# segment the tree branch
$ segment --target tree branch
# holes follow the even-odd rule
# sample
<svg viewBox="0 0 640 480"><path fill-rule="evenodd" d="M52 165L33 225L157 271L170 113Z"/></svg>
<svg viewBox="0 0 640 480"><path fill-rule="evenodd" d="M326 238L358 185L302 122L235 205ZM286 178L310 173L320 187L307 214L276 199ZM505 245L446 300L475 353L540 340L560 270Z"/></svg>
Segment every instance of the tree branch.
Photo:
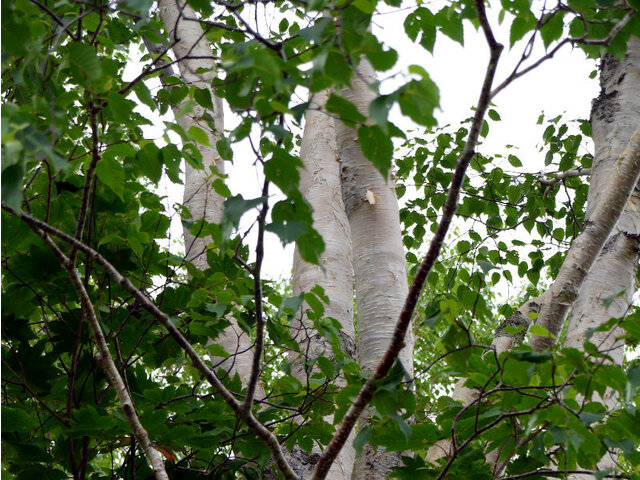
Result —
<svg viewBox="0 0 640 480"><path fill-rule="evenodd" d="M264 235L266 216L269 208L268 199L269 181L265 178L261 196L265 199L258 217L258 235L256 247L256 259L252 273L254 278L254 296L256 323L256 339L252 362L250 378L247 387L247 391L245 399L241 407L242 410L250 412L254 398L261 370L261 358L264 346L264 334L265 324L262 306L262 296L261 269L264 256Z"/></svg>
<svg viewBox="0 0 640 480"><path fill-rule="evenodd" d="M490 49L490 58L466 145L458 160L444 208L442 217L429 249L414 278L388 348L373 374L364 384L353 403L343 418L338 430L318 461L312 480L321 480L325 477L331 465L344 444L361 413L371 400L377 388L376 381L384 377L389 371L398 357L404 343L404 338L426 279L440 253L445 238L456 210L458 198L468 165L473 157L483 120L490 101L491 87L495 76L498 60L504 47L495 40L486 15L484 0L475 0L477 13Z"/></svg>
<svg viewBox="0 0 640 480"><path fill-rule="evenodd" d="M640 125L632 135L624 151L616 162L616 168L611 172L612 177L600 201L589 218L584 221L583 230L573 243L554 282L548 290L549 300L544 303L536 323L549 331L550 336L542 337L533 335L530 343L534 350L541 351L551 346L561 330L566 313L577 297L583 282L623 211L640 177Z"/></svg>
<svg viewBox="0 0 640 480"><path fill-rule="evenodd" d="M168 315L161 311L143 292L136 288L130 280L122 275L116 268L96 251L70 235L21 211L17 212L3 204L2 208L18 216L29 225L55 236L72 245L89 256L93 261L102 266L108 275L120 286L132 294L143 308L149 312L169 333L183 350L194 366L218 392L223 399L257 436L263 440L271 452L278 467L286 480L300 480L286 460L276 436L254 417L250 411L244 411L232 392L227 389L198 354L193 347L171 321Z"/></svg>
<svg viewBox="0 0 640 480"><path fill-rule="evenodd" d="M140 421L129 393L113 359L91 301L73 261L65 255L57 247L51 249L67 272L81 303L83 315L87 320L98 348L99 356L99 362L107 375L116 392L127 421L136 439L141 445L157 480L169 480L160 454L154 447L146 431ZM46 233L34 223L27 222L30 228L50 246L55 246ZM79 245L72 245L73 251L77 251Z"/></svg>
<svg viewBox="0 0 640 480"><path fill-rule="evenodd" d="M544 174L548 177L543 176L539 177L538 181L541 185L550 186L552 187L561 181L567 178L577 177L582 176L590 176L592 172L592 168L587 168L577 167L579 168L571 169L566 171L553 173L554 174Z"/></svg>

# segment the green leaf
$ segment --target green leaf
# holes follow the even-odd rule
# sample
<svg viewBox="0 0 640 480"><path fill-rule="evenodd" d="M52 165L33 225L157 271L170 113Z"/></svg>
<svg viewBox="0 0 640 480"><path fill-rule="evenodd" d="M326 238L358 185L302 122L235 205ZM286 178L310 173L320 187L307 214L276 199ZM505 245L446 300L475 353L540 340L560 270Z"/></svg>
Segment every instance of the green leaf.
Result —
<svg viewBox="0 0 640 480"><path fill-rule="evenodd" d="M331 379L335 376L335 371L334 364L330 360L323 356L319 356L317 361L318 366L323 374L327 379Z"/></svg>
<svg viewBox="0 0 640 480"><path fill-rule="evenodd" d="M368 443L371 437L373 430L371 425L367 425L358 432L356 437L353 442L353 446L357 454L361 456L363 447Z"/></svg>
<svg viewBox="0 0 640 480"><path fill-rule="evenodd" d="M430 78L426 71L422 70L421 73L423 78L420 80L414 80L401 87L397 92L399 105L403 114L408 116L417 123L431 128L437 124L434 114L435 108L439 107L439 91L436 85Z"/></svg>
<svg viewBox="0 0 640 480"><path fill-rule="evenodd" d="M357 8L366 14L370 14L374 13L377 4L377 0L354 0L352 4Z"/></svg>
<svg viewBox="0 0 640 480"><path fill-rule="evenodd" d="M138 166L141 172L156 184L160 181L162 174L162 155L160 150L152 142L146 145L135 154Z"/></svg>
<svg viewBox="0 0 640 480"><path fill-rule="evenodd" d="M76 81L81 85L88 87L91 83L99 78L102 74L102 69L100 61L96 53L92 47L86 44L74 42L69 45L69 52L67 58L68 63L70 64L72 73Z"/></svg>
<svg viewBox="0 0 640 480"><path fill-rule="evenodd" d="M412 432L411 428L407 423L401 416L394 412L389 412L388 414L390 418L392 418L397 424L400 430L404 435L407 440L410 438Z"/></svg>
<svg viewBox="0 0 640 480"><path fill-rule="evenodd" d="M551 16L544 20L544 23L540 29L540 34L546 49L553 41L557 40L562 36L564 24L564 17L565 11L559 10L552 13Z"/></svg>
<svg viewBox="0 0 640 480"><path fill-rule="evenodd" d="M540 325L535 324L530 327L529 331L531 334L543 337L551 337L555 339L556 337L553 335L545 328Z"/></svg>
<svg viewBox="0 0 640 480"><path fill-rule="evenodd" d="M295 241L308 230L308 227L302 223L293 221L287 222L276 222L270 223L265 226L266 230L276 234L280 239L283 245L286 245Z"/></svg>
<svg viewBox="0 0 640 480"><path fill-rule="evenodd" d="M133 110L135 106L135 102L126 99L121 95L115 92L109 92L107 95L107 106L114 120L120 123L126 123L130 121Z"/></svg>
<svg viewBox="0 0 640 480"><path fill-rule="evenodd" d="M388 124L387 120L389 112L396 99L396 95L381 95L369 104L369 114L373 121L386 133L388 133Z"/></svg>
<svg viewBox="0 0 640 480"><path fill-rule="evenodd" d="M629 382L633 387L637 389L640 388L640 365L636 365L628 370L627 375Z"/></svg>
<svg viewBox="0 0 640 480"><path fill-rule="evenodd" d="M144 82L140 81L135 83L133 87L133 91L135 92L137 97L139 101L146 105L153 110L157 109L157 104L153 98L149 89Z"/></svg>
<svg viewBox="0 0 640 480"><path fill-rule="evenodd" d="M384 178L386 179L390 168L393 154L393 144L389 135L386 135L382 129L378 125L370 126L363 125L358 130L358 139L363 153L367 159L371 161L376 168L380 171Z"/></svg>
<svg viewBox="0 0 640 480"><path fill-rule="evenodd" d="M1 415L2 421L0 424L3 433L8 432L24 432L28 431L36 425L33 416L29 415L22 409L12 408L2 405L1 410Z"/></svg>
<svg viewBox="0 0 640 480"><path fill-rule="evenodd" d="M366 117L360 113L355 105L342 97L332 94L328 100L326 106L327 111L338 115L339 117L347 126L352 127L359 123L363 123L366 121Z"/></svg>
<svg viewBox="0 0 640 480"><path fill-rule="evenodd" d="M510 31L510 46L513 47L516 42L521 39L529 32L533 30L536 26L536 18L532 15L526 15L524 16L516 16L512 23Z"/></svg>
<svg viewBox="0 0 640 480"><path fill-rule="evenodd" d="M437 21L441 31L443 33L453 40L464 46L464 31L461 16L456 12L454 7L445 7L436 14L436 21Z"/></svg>
<svg viewBox="0 0 640 480"><path fill-rule="evenodd" d="M122 200L124 200L124 193L125 179L124 168L120 162L111 157L103 157L98 163L96 167L96 174L98 179L107 186Z"/></svg>
<svg viewBox="0 0 640 480"><path fill-rule="evenodd" d="M262 204L266 201L266 198L260 197L246 200L240 195L236 195L225 200L223 214L222 225L227 227L227 233L230 233L232 228L237 228L241 218L248 211Z"/></svg>
<svg viewBox="0 0 640 480"><path fill-rule="evenodd" d="M497 268L496 266L489 262L483 260L479 260L478 263L482 270L485 275L490 271Z"/></svg>
<svg viewBox="0 0 640 480"><path fill-rule="evenodd" d="M216 149L219 154L223 160L231 161L233 158L233 151L231 147L231 143L229 139L224 137L216 142Z"/></svg>
<svg viewBox="0 0 640 480"><path fill-rule="evenodd" d="M1 194L2 202L14 209L20 209L23 196L22 190L23 186L23 180L25 173L25 166L21 163L3 169L1 177Z"/></svg>
<svg viewBox="0 0 640 480"><path fill-rule="evenodd" d="M553 354L550 352L538 352L527 350L520 350L518 351L512 351L510 354L511 357L517 360L536 364L543 363L547 362L553 358Z"/></svg>
<svg viewBox="0 0 640 480"><path fill-rule="evenodd" d="M298 191L298 187L300 176L298 169L303 167L301 160L280 148L275 148L271 159L266 162L264 166L264 171L267 179L279 187L284 193L289 195Z"/></svg>
<svg viewBox="0 0 640 480"><path fill-rule="evenodd" d="M194 98L197 103L209 111L213 111L214 107L213 104L210 90L207 88L194 88Z"/></svg>
<svg viewBox="0 0 640 480"><path fill-rule="evenodd" d="M249 136L253 124L252 119L248 117L243 119L240 123L229 135L230 140L234 143L240 141Z"/></svg>
<svg viewBox="0 0 640 480"><path fill-rule="evenodd" d="M206 132L201 128L197 126L193 125L188 129L188 133L199 145L209 146L209 138Z"/></svg>
<svg viewBox="0 0 640 480"><path fill-rule="evenodd" d="M508 156L508 160L510 164L514 167L519 168L517 167L522 167L523 165L519 158L514 155L510 154Z"/></svg>

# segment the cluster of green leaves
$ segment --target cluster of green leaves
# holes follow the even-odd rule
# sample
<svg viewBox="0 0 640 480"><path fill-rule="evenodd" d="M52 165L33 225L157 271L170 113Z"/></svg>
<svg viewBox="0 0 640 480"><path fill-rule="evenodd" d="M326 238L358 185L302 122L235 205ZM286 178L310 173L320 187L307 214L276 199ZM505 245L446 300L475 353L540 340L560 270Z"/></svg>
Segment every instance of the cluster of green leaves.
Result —
<svg viewBox="0 0 640 480"><path fill-rule="evenodd" d="M568 177L550 185L543 181L572 169L590 169L593 156L587 151L591 129L588 121L563 122L562 116L548 118L538 117L542 138L539 153L547 173L527 171L514 146L506 145L505 153L487 154L481 146L470 164L471 171L463 186L457 212L456 233L427 280L426 297L417 315L415 357L415 392L405 387L395 400L403 408L404 421L414 416L417 424L405 426L391 416L379 418L366 434L370 442L401 452L409 450L420 454L404 458L405 465L396 471L400 478L441 478L445 467L447 478L464 478L470 470L479 478L495 478L484 455L496 448L509 476L543 469L592 470L607 448L621 448L628 474L637 475L638 456L632 439L622 447L627 428L637 429L638 372L635 363L623 366L606 364L608 359L587 342L586 353L567 348L540 355L523 346L498 358L487 348L495 332L497 318L508 317L525 299L538 295L556 275L572 239L580 233L588 189L588 176ZM415 270L430 234L436 231L453 171L468 132L464 125L457 130L437 129L404 143L397 165L398 195L405 201L401 213L408 265ZM438 440L450 438L454 431L458 448L450 465L445 460L438 467L425 463L426 452ZM468 407L449 398L455 378L467 378L466 386L477 390L479 397ZM621 323L627 344L637 345L636 311L624 320L614 319L599 329L608 332ZM601 400L605 393L623 398L618 411L607 412ZM491 110L484 131L501 119L498 112ZM621 335L619 329L609 335Z"/></svg>
<svg viewBox="0 0 640 480"><path fill-rule="evenodd" d="M462 478L471 470L476 478L496 478L484 455L494 451L506 477L535 473L540 478L553 471L597 470L596 465L609 448L620 452L619 464L630 478L637 478L640 459L637 448L640 413L636 407L640 398L640 367L637 362L627 366L611 364L605 354L599 353L595 345L588 342L584 345L587 353L566 347L553 352L536 353L528 347L520 347L496 357L493 352L471 347L459 350L448 359L451 375L467 378L465 386L476 389L476 398L467 406L443 394L429 405L428 415L424 416L424 411L408 412L421 416L415 425L410 425L402 434L390 435L390 425L375 425L372 440L398 451L411 450L419 454L404 458L405 465L395 470L400 478L442 478L446 471L447 478ZM452 432L456 441L452 456L439 461L437 466L425 463L426 452L438 439L452 439ZM624 320L614 319L597 330L607 332L620 325L627 341L636 342L638 314L634 313ZM606 395L614 395L620 400L614 411L605 409L602 398ZM600 478L614 473L608 469L595 474ZM403 405L412 404L404 400Z"/></svg>

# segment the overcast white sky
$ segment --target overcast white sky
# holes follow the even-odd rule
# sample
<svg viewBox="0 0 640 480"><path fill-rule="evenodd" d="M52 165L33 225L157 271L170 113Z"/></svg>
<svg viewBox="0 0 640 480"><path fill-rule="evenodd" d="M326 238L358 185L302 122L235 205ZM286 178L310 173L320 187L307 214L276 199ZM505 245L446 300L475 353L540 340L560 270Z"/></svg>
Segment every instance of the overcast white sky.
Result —
<svg viewBox="0 0 640 480"><path fill-rule="evenodd" d="M591 101L598 93L597 79L589 79L589 73L595 69L595 62L586 59L583 53L566 45L557 55L498 94L493 102L503 121L493 124L489 136L479 149L496 152L507 144L515 145L527 171L540 171L543 167L543 154L538 153L536 146L540 141L543 128L535 124L541 112L551 117L564 113L567 120L589 117ZM441 126L448 124L454 125L470 116L472 107L477 100L488 59L488 50L483 35L469 26L465 26L465 47L461 46L442 35L437 40L434 55L411 42L404 32L403 23L408 9L376 16L374 31L380 38L399 53L399 64L383 77L382 91L392 91L403 78L395 73L406 71L407 65L418 64L427 70L440 89L441 108L436 115ZM229 186L233 193L259 196L261 181L252 166L254 159L247 147L236 145L233 165L228 164ZM287 279L290 274L293 247L283 249L275 235L268 234L264 270L267 277ZM502 56L496 81L500 83L511 70L519 58L523 46L517 44L511 52L506 48ZM496 39L507 47L510 22L508 18L499 26L491 13ZM394 122L410 129L410 122L396 111L392 113ZM238 121L228 110L225 114L226 129L233 129ZM169 191L174 203L181 200L181 191L172 187ZM544 51L538 48L531 57L536 60ZM180 237L179 227L176 223L174 237ZM156 130L151 136L157 138L163 135Z"/></svg>
<svg viewBox="0 0 640 480"><path fill-rule="evenodd" d="M589 77L590 72L595 69L595 62L588 60L580 50L566 46L555 57L516 81L496 96L494 103L503 120L498 123L493 122L490 133L480 150L499 151L508 143L519 147L518 155L527 170L534 172L544 168L543 156L536 147L540 142L544 126L535 125L538 117L543 110L549 118L564 113L567 120L589 117L591 101L598 93L598 81ZM433 56L421 47L412 43L405 34L403 24L407 11L380 15L375 18L375 33L389 45L398 51L400 58L398 65L380 78L394 77L382 83L382 91L392 91L402 78L392 74L405 71L408 65L417 64L425 68L439 87L441 98L441 110L437 112L438 125L456 124L471 115L471 108L477 101L489 54L483 35L469 26L465 27L465 43L464 47L442 35L438 38ZM269 277L289 278L292 259L292 247L283 250L276 237L270 236L264 270ZM234 166L229 169L231 190L235 192L245 191L249 185L258 193L260 183L255 174L246 176L251 159L243 160L241 153L234 156ZM504 50L496 81L501 83L520 57L522 46L517 44L512 51ZM494 19L496 39L508 47L509 19L499 27ZM396 111L393 121L404 126L410 126L410 122ZM540 47L531 58L537 59L544 52ZM232 120L227 116L229 128Z"/></svg>

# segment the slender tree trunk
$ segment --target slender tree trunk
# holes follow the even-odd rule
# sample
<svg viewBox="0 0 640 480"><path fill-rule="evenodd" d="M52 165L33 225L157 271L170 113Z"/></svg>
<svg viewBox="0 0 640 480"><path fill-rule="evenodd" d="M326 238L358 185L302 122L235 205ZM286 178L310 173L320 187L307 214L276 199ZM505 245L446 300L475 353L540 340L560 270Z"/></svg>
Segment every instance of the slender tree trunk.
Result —
<svg viewBox="0 0 640 480"><path fill-rule="evenodd" d="M314 227L325 241L325 249L317 266L303 261L296 248L293 261L292 287L295 295L308 292L316 285L321 286L330 301L325 310L325 315L338 321L341 326L341 344L343 352L355 359L355 335L353 321L353 277L350 230L341 195L341 184L333 118L323 111L329 95L328 90L313 95L307 114L300 155L304 168L300 173L300 192L313 208ZM309 379L309 372L305 369L306 360L312 360L321 355L331 358L331 347L325 339L319 335L306 316L304 303L300 315L294 318L292 332L299 344L303 354L293 362L293 373L305 385ZM345 480L351 476L355 454L352 445L348 442L332 466L326 478L333 480ZM292 454L292 467L303 478L307 478L313 472L317 458L296 449ZM342 388L345 380L339 377L332 381L331 388ZM326 421L332 422L332 415Z"/></svg>
<svg viewBox="0 0 640 480"><path fill-rule="evenodd" d="M337 121L336 127L338 150L340 158L343 198L352 233L358 331L358 358L360 366L366 371L373 371L388 347L394 328L403 306L408 290L407 277L397 199L393 182L384 178L362 152L358 140L356 131ZM400 464L399 455L373 451L372 447L366 446L362 455L356 459L353 478L360 480L385 478L391 467ZM368 61L363 59L360 64L349 88L343 90L343 96L356 105L362 114L368 116L369 105L378 95L370 87L376 80L374 71ZM406 371L412 376L413 334L408 332L400 359Z"/></svg>
<svg viewBox="0 0 640 480"><path fill-rule="evenodd" d="M181 78L187 86L208 90L211 96L213 107L212 111L196 104L190 113L175 118L182 130L188 133L191 127L201 128L207 135L210 145L197 145L202 158L203 168L195 168L185 162L185 184L183 204L189 211L194 222L203 219L209 223L219 224L222 218L224 199L214 191L210 183L224 173L224 162L216 150L216 143L221 137L224 127L224 122L222 101L214 94L211 85L216 76L216 65L211 46L207 40L193 10L186 1L172 0L159 0L158 4L160 16L169 35L169 39L178 64ZM228 319L230 325L216 341L230 354L229 358L212 358L213 364L233 375L237 372L244 383L248 380L252 362L251 342L246 333L242 331L231 315ZM184 236L186 259L191 262L200 270L206 270L208 266L206 254L208 244L213 240L209 237L198 236L185 229ZM206 121L207 117L214 121L215 129ZM264 394L260 386L257 396L259 400ZM177 113L180 109L177 105L173 113Z"/></svg>
<svg viewBox="0 0 640 480"><path fill-rule="evenodd" d="M587 340L587 332L604 324L611 318L622 318L627 312L636 288L636 279L640 241L640 191L637 186L615 227L592 268L573 307L569 321L565 346L583 350L585 340L593 343L599 351L609 356L611 361L622 365L625 344L620 339L621 329L616 328L608 332L596 332ZM601 94L593 103L591 119L595 149L595 154L587 206L587 218L601 200L604 186L617 167L617 162L634 132L640 124L640 39L632 38L628 44L627 59L622 63L610 56L603 57L600 68ZM616 457L608 453L598 464L599 471L616 468ZM602 398L598 398L608 410L615 408L617 400L610 390ZM588 475L577 475L570 477L575 480L593 478ZM607 307L606 299L613 299Z"/></svg>

